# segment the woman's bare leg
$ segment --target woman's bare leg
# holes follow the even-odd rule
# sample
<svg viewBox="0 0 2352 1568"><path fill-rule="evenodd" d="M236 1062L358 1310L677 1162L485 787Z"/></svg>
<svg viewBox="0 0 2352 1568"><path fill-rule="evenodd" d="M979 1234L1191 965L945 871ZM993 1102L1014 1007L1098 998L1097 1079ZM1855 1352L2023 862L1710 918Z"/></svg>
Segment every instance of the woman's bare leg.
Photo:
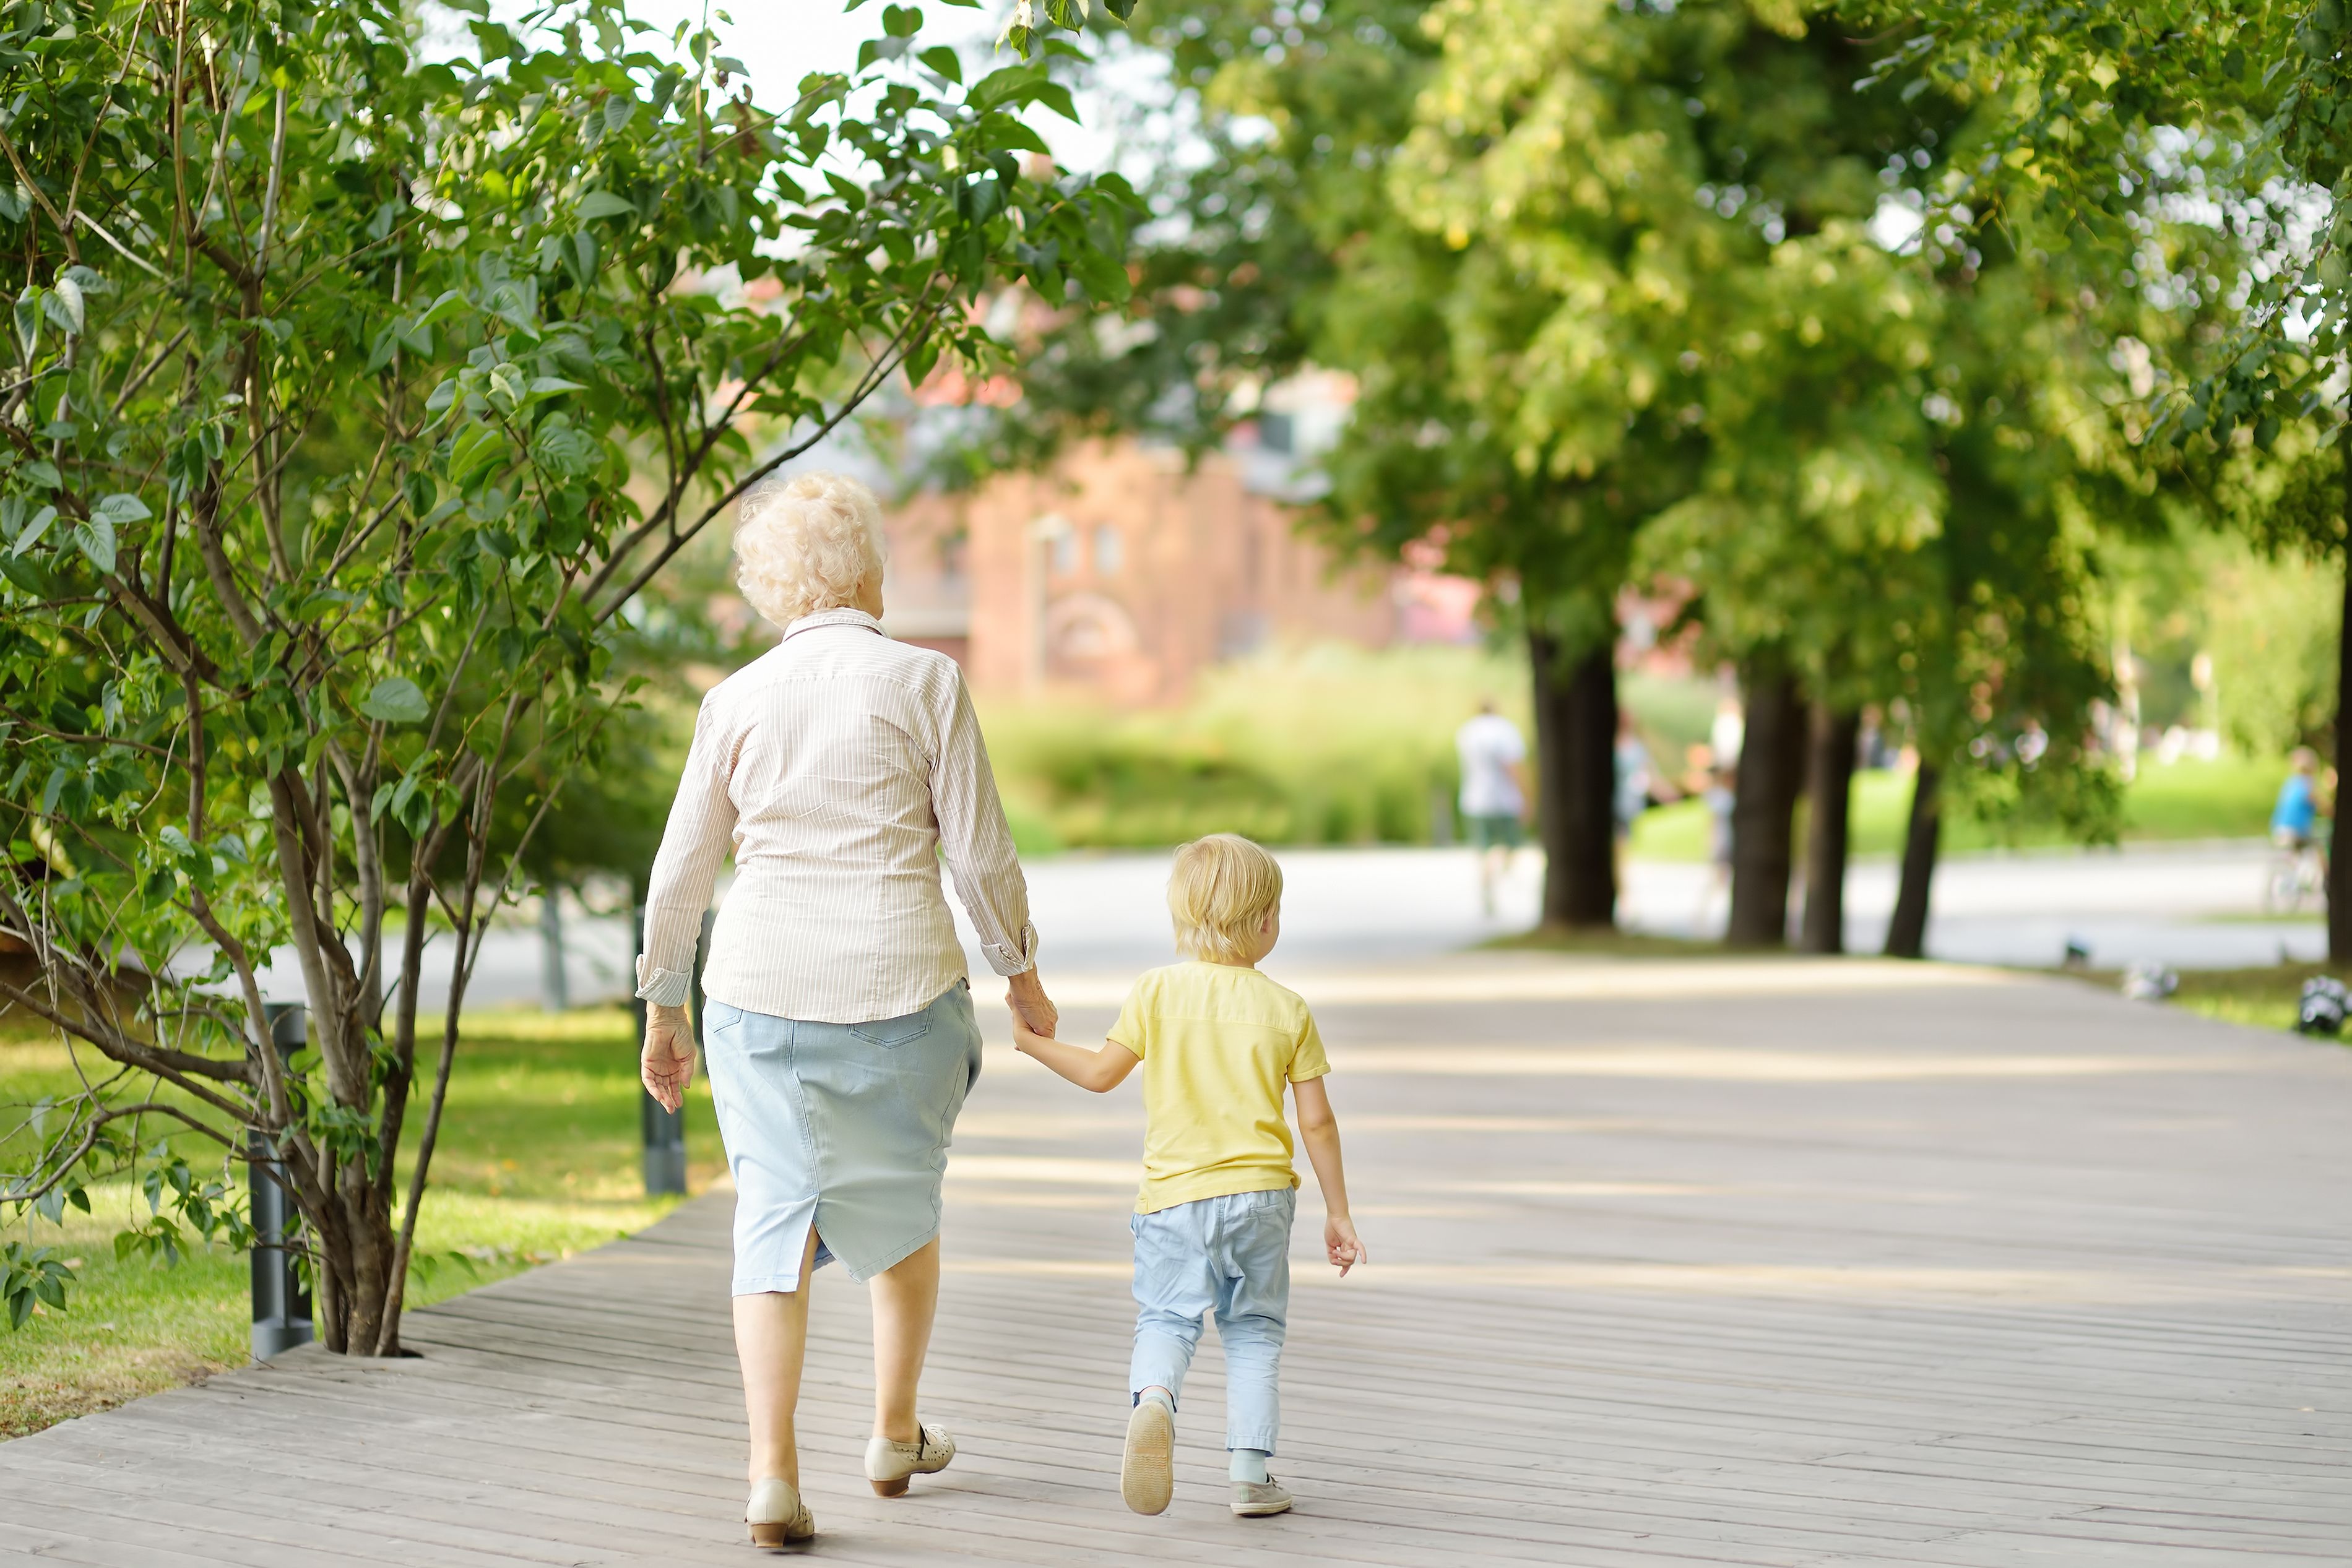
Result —
<svg viewBox="0 0 2352 1568"><path fill-rule="evenodd" d="M735 1296L732 1301L734 1324L750 1427L749 1479L753 1482L779 1476L798 1489L795 1414L806 1343L808 1293L817 1238L813 1226L803 1256L797 1290L792 1293L773 1292Z"/></svg>
<svg viewBox="0 0 2352 1568"><path fill-rule="evenodd" d="M914 1442L919 1435L917 1392L935 1316L940 1283L940 1240L936 1239L869 1282L873 1310L876 1388L876 1434L901 1442Z"/></svg>

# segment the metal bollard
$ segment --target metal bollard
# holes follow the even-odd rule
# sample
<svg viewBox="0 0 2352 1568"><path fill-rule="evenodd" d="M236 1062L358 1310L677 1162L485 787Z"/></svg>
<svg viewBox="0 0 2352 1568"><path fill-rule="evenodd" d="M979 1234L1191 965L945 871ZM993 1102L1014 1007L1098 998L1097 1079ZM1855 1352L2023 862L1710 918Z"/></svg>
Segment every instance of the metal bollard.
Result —
<svg viewBox="0 0 2352 1568"><path fill-rule="evenodd" d="M310 1294L301 1284L287 1244L300 1219L284 1181L282 1163L275 1148L259 1131L247 1132L251 1222L256 1235L251 1255L251 1352L256 1360L267 1360L314 1338ZM284 1061L307 1042L307 1008L301 1003L268 1003L264 1009L270 1033L270 1043Z"/></svg>

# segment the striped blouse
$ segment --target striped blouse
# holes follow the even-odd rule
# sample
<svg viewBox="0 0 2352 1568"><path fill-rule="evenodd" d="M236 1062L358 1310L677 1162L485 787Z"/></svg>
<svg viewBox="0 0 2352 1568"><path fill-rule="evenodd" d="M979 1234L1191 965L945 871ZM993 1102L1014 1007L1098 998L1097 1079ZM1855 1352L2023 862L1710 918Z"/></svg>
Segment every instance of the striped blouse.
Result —
<svg viewBox="0 0 2352 1568"><path fill-rule="evenodd" d="M700 920L731 841L738 873L718 918L703 978L708 996L742 1009L809 1021L859 1024L917 1012L964 975L963 954L940 885L943 857L993 969L1005 976L1033 968L1036 942L1024 884L967 689L952 659L888 639L874 617L843 607L795 621L779 645L708 693L651 878L636 995L658 1005L686 1002Z"/></svg>

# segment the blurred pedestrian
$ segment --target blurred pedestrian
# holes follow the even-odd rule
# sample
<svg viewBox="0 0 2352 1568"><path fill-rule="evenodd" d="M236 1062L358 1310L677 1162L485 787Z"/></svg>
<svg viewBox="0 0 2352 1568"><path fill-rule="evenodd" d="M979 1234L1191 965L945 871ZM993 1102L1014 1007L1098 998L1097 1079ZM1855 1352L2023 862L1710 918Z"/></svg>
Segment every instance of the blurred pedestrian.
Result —
<svg viewBox="0 0 2352 1568"><path fill-rule="evenodd" d="M1664 781L1658 777L1653 757L1642 738L1630 713L1620 711L1614 752L1613 835L1621 873L1623 856L1634 822L1660 796Z"/></svg>
<svg viewBox="0 0 2352 1568"><path fill-rule="evenodd" d="M2279 789L2270 824L2273 841L2280 848L2298 852L2310 846L2316 837L2318 805L2316 786L2317 757L2309 747L2297 747L2289 756L2290 772Z"/></svg>
<svg viewBox="0 0 2352 1568"><path fill-rule="evenodd" d="M1713 907L1719 898L1727 909L1733 874L1733 816L1736 800L1736 771L1728 766L1717 766L1702 795L1708 814L1710 836L1709 873L1702 893L1696 921L1697 934L1703 934L1710 927Z"/></svg>
<svg viewBox="0 0 2352 1568"><path fill-rule="evenodd" d="M1456 737L1461 778L1459 809L1478 861L1482 909L1490 917L1496 912L1496 883L1507 870L1511 855L1522 841L1521 827L1527 811L1526 747L1519 729L1488 700L1481 703L1478 714L1461 726Z"/></svg>
<svg viewBox="0 0 2352 1568"><path fill-rule="evenodd" d="M1744 742L1744 710L1737 695L1726 694L1719 700L1717 713L1711 724L1709 739L1714 768L1721 769L1736 768Z"/></svg>

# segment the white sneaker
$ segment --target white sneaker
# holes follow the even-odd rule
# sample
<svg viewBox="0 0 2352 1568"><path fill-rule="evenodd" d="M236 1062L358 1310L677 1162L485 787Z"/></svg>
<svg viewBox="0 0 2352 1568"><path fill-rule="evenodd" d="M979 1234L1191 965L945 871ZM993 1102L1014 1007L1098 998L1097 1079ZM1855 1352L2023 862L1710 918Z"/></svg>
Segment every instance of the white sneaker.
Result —
<svg viewBox="0 0 2352 1568"><path fill-rule="evenodd" d="M866 1455L866 1474L876 1493L884 1497L899 1497L908 1490L908 1478L915 1474L933 1474L945 1469L956 1455L956 1446L944 1428L920 1424L917 1441L904 1444L880 1435L870 1437Z"/></svg>
<svg viewBox="0 0 2352 1568"><path fill-rule="evenodd" d="M1122 1459L1120 1488L1123 1500L1134 1512L1154 1516L1165 1511L1172 1497L1172 1457L1174 1432L1172 1411L1158 1399L1139 1400L1131 1412Z"/></svg>
<svg viewBox="0 0 2352 1568"><path fill-rule="evenodd" d="M1245 1517L1260 1517L1275 1515L1289 1511L1293 1505L1292 1496L1270 1478L1265 1483L1239 1480L1233 1482L1231 1511L1236 1515Z"/></svg>
<svg viewBox="0 0 2352 1568"><path fill-rule="evenodd" d="M811 1539L815 1534L813 1518L793 1485L780 1478L765 1478L752 1484L745 1515L753 1546L772 1549Z"/></svg>

